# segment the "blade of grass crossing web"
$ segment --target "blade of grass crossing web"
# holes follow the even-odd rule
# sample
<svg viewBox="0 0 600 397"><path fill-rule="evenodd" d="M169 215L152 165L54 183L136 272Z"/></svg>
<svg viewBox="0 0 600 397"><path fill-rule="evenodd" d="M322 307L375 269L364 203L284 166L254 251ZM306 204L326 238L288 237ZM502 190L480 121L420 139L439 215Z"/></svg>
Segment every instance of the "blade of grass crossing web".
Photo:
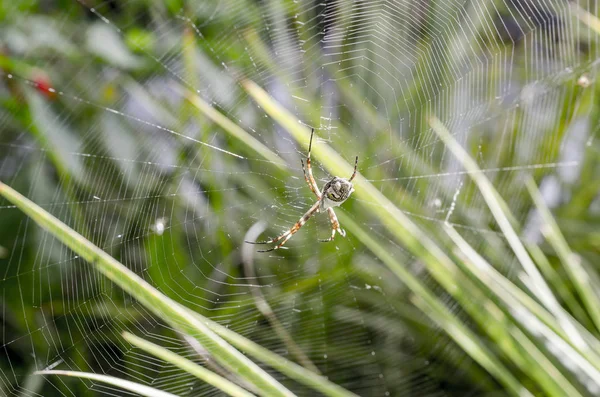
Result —
<svg viewBox="0 0 600 397"><path fill-rule="evenodd" d="M486 348L485 344L472 332L428 289L421 284L405 267L400 264L374 239L354 222L351 218L340 213L340 219L348 230L364 244L398 276L415 295L415 305L419 301L426 305L428 310L427 314L436 322L478 363L516 395L529 394L527 390L522 386L494 353ZM496 344L497 348L526 374L537 381L537 385L549 396L561 397L565 395L578 395L573 386L565 379L559 376L550 376L560 371L547 359L539 359L543 355L531 341L523 339L524 335L515 327L492 300L476 296L477 300L481 305L478 310L473 311L473 306L467 308L472 317L476 320Z"/></svg>
<svg viewBox="0 0 600 397"><path fill-rule="evenodd" d="M34 203L0 181L0 195L16 206L43 228L84 259L93 264L96 269L139 301L149 310L172 326L197 339L218 362L253 385L264 394L276 396L292 396L292 393L258 366L207 327L205 318L190 316L187 309L178 303L163 295L140 277L72 229Z"/></svg>
<svg viewBox="0 0 600 397"><path fill-rule="evenodd" d="M548 340L556 342L548 351L556 356L560 352L561 358L566 357L584 373L592 379L600 379L600 363L598 355L591 349L579 350L571 343L570 339L558 325L545 309L541 308L538 303L527 295L499 273L463 239L453 227L445 225L446 231L465 258L463 262L468 271L482 283L488 285L502 303L502 307L506 316L514 317L516 321L521 322L524 328L530 331L532 338L544 334ZM533 367L529 365L523 369L525 373ZM549 368L545 368L546 372L556 372ZM522 341L520 334L517 339ZM567 385L562 389L568 389ZM584 336L593 337L588 334ZM532 321L535 317L537 321Z"/></svg>
<svg viewBox="0 0 600 397"><path fill-rule="evenodd" d="M548 283L553 287L557 294L562 300L573 315L579 322L586 325L593 326L588 315L583 307L571 290L569 285L565 283L561 278L561 276L552 266L547 257L538 245L526 243L526 247L535 263L537 264ZM597 347L595 352L600 352L600 346Z"/></svg>
<svg viewBox="0 0 600 397"><path fill-rule="evenodd" d="M517 258L533 284L531 288L534 293L560 321L561 325L573 339L573 343L580 347L585 346L583 341L568 315L561 307L535 265L511 224L511 219L514 219L508 210L506 205L487 177L481 171L477 164L460 144L454 138L438 118L434 116L429 119L431 128L445 144L467 171L472 179L478 187L492 214Z"/></svg>
<svg viewBox="0 0 600 397"><path fill-rule="evenodd" d="M520 396L531 396L530 392L526 389L520 383L504 365L500 359L481 342L479 338L464 326L460 320L425 286L404 266L396 261L383 246L382 246L349 217L340 213L340 218L343 222L344 227L348 230L378 257L414 294L414 303L444 329L465 351L472 359L478 363L515 395Z"/></svg>
<svg viewBox="0 0 600 397"><path fill-rule="evenodd" d="M411 301L446 332L473 360L477 362L500 381L512 395L523 397L529 396L533 397L532 393L521 385L518 379L515 378L491 352L484 348L484 345L480 343L478 337L474 334L459 321L455 318L447 315L447 311L437 306L433 306L426 302L421 296L413 295Z"/></svg>
<svg viewBox="0 0 600 397"><path fill-rule="evenodd" d="M243 129L197 95L190 91L180 87L181 94L196 108L216 124L232 136L242 142L259 155L282 170L287 169L287 165L281 158Z"/></svg>
<svg viewBox="0 0 600 397"><path fill-rule="evenodd" d="M561 232L545 202L533 180L530 178L526 180L526 185L537 209L539 212L544 223L542 227L542 233L558 255L567 274L570 278L597 330L600 330L600 301L594 290L598 290L599 285L592 285L592 279L582 265L579 257L573 253Z"/></svg>
<svg viewBox="0 0 600 397"><path fill-rule="evenodd" d="M251 397L255 395L217 374L165 348L150 342L125 331L122 335L124 339L133 345L161 359L174 365L188 373L195 376L203 381L232 396L241 397Z"/></svg>
<svg viewBox="0 0 600 397"><path fill-rule="evenodd" d="M73 371L53 370L49 370L45 371L38 371L34 374L41 375L59 375L79 378L82 379L87 379L112 385L131 392L137 393L138 395L150 397L177 397L177 395L144 385L112 376L90 373Z"/></svg>
<svg viewBox="0 0 600 397"><path fill-rule="evenodd" d="M575 15L578 19L592 30L598 34L600 34L600 19L594 15L590 13L575 2L569 2L570 9Z"/></svg>
<svg viewBox="0 0 600 397"><path fill-rule="evenodd" d="M535 379L544 379L538 382L538 386L549 396L562 397L568 396L573 397L583 396L577 389L563 374L562 370L555 366L550 358L521 330L513 324L509 324L507 328L517 343L525 349L527 353L523 355L529 360L530 367L527 373ZM537 340L537 344L543 344L543 341Z"/></svg>
<svg viewBox="0 0 600 397"><path fill-rule="evenodd" d="M357 395L331 382L324 377L318 375L295 363L267 349L235 332L211 320L207 320L206 324L216 333L247 354L279 371L279 372L300 383L322 393L327 396L336 397L350 397ZM190 315L198 315L196 312L190 311Z"/></svg>

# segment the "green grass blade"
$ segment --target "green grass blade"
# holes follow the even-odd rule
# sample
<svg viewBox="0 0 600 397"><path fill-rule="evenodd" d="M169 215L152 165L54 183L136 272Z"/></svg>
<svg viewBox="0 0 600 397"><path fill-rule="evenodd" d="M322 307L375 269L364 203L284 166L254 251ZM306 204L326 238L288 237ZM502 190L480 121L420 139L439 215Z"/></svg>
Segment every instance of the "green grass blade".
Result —
<svg viewBox="0 0 600 397"><path fill-rule="evenodd" d="M559 257L567 274L570 278L597 330L600 330L600 301L597 295L594 291L598 289L599 285L592 285L593 280L582 265L579 257L573 253L561 232L558 226L533 180L529 178L526 182L527 188L544 223L542 227L542 233L551 245Z"/></svg>
<svg viewBox="0 0 600 397"><path fill-rule="evenodd" d="M180 87L181 94L196 108L211 120L232 136L241 141L247 146L263 158L283 170L287 170L287 163L282 159L251 135L196 94Z"/></svg>
<svg viewBox="0 0 600 397"><path fill-rule="evenodd" d="M460 320L449 311L430 290L423 285L414 275L391 256L388 251L359 226L349 217L340 214L345 226L349 230L395 273L398 278L415 294L414 303L437 323L478 363L497 379L516 396L527 396L532 394L520 385L518 381L494 354L482 344L476 336L462 324Z"/></svg>
<svg viewBox="0 0 600 397"><path fill-rule="evenodd" d="M598 34L600 34L600 19L583 8L574 2L569 2L569 4L571 11L581 22L587 26L593 31Z"/></svg>
<svg viewBox="0 0 600 397"><path fill-rule="evenodd" d="M117 285L137 299L149 310L172 326L197 339L208 352L220 363L231 371L237 374L253 385L264 394L276 396L292 396L293 394L262 369L212 331L206 325L207 319L201 316L190 316L186 308L162 294L140 277L72 229L44 210L8 186L0 182L0 194L30 217L41 227L45 229L88 262L92 263L99 271Z"/></svg>
<svg viewBox="0 0 600 397"><path fill-rule="evenodd" d="M507 207L490 181L480 169L477 164L461 145L456 141L440 120L434 116L429 119L431 128L445 144L467 171L472 179L478 187L491 212L520 263L528 275L532 284L531 288L534 293L549 309L559 320L562 327L571 335L576 338L572 341L580 347L584 347L583 339L579 334L568 315L560 305L532 260L513 227L511 223L512 216Z"/></svg>
<svg viewBox="0 0 600 397"><path fill-rule="evenodd" d="M478 337L453 316L448 316L448 312L442 309L438 306L429 305L422 297L414 295L412 299L413 303L425 313L436 323L447 332L450 337L470 356L504 385L509 392L516 396L524 397L527 396L534 396L510 372L484 345L480 343Z"/></svg>
<svg viewBox="0 0 600 397"><path fill-rule="evenodd" d="M526 244L526 247L532 258L539 268L544 277L556 292L557 296L562 300L568 309L578 321L589 321L589 317L571 290L569 285L563 282L560 274L554 269L546 256L539 246L535 244Z"/></svg>
<svg viewBox="0 0 600 397"><path fill-rule="evenodd" d="M104 383L119 387L119 388L133 392L143 396L152 397L177 397L177 395L173 394L151 387L116 377L98 374L74 371L56 370L47 370L43 371L37 371L33 374L42 375L59 375L87 379Z"/></svg>
<svg viewBox="0 0 600 397"><path fill-rule="evenodd" d="M241 387L213 372L165 348L150 342L125 331L122 335L124 339L133 345L161 359L174 365L188 373L195 376L205 382L232 396L247 397L255 396Z"/></svg>
<svg viewBox="0 0 600 397"><path fill-rule="evenodd" d="M215 322L208 320L207 325L215 332L239 349L252 356L256 359L270 366L286 376L327 396L334 397L357 397L355 394L333 383L322 376L318 375L295 363L271 351L227 328ZM189 311L193 316L197 313Z"/></svg>
<svg viewBox="0 0 600 397"><path fill-rule="evenodd" d="M504 303L505 315L514 317L513 313L518 313L515 320L520 322L535 335L543 334L553 347L550 351L556 355L559 351L562 358L567 358L591 379L600 379L600 362L597 354L589 349L579 351L571 342L571 338L556 323L553 318L549 318L549 313L537 303L503 276L495 269L480 255L450 226L446 224L445 229L465 258L464 264L471 273L483 283L489 286L491 292ZM518 335L517 339L524 343L522 336ZM540 360L536 357L536 365ZM529 365L525 370L532 369ZM544 372L550 372L547 367ZM569 385L562 388L567 390ZM533 352L532 348L527 350Z"/></svg>

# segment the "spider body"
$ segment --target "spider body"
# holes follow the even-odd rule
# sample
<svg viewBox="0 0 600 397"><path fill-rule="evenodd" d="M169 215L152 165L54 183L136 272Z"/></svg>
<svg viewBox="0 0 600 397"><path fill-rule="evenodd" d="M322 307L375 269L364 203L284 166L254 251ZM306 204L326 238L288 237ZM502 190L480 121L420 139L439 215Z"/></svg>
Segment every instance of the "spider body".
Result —
<svg viewBox="0 0 600 397"><path fill-rule="evenodd" d="M354 190L352 182L347 179L338 177L334 177L333 179L325 184L323 188L322 198L320 202L319 212L323 212L329 208L339 206L346 201Z"/></svg>
<svg viewBox="0 0 600 397"><path fill-rule="evenodd" d="M306 162L306 169L301 161L305 179L310 189L318 200L313 205L290 229L277 237L266 241L258 242L246 241L246 243L253 244L268 244L275 243L281 240L279 244L270 249L257 251L260 252L269 252L280 248L309 220L311 216L317 212L328 212L332 229L331 237L327 239L318 241L324 242L328 242L333 240L337 231L341 236L345 236L345 231L341 228L338 220L333 208L340 205L347 200L354 190L352 182L357 173L358 157L356 156L353 174L349 179L334 177L324 185L322 194L319 189L315 180L312 174L311 161L311 157L312 139L315 132L313 127L311 134Z"/></svg>

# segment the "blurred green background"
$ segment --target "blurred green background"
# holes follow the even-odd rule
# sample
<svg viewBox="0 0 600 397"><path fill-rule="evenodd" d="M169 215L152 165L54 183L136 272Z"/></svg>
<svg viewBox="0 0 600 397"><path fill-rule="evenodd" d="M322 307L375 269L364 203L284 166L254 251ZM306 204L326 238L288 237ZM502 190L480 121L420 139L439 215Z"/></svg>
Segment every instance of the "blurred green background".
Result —
<svg viewBox="0 0 600 397"><path fill-rule="evenodd" d="M596 339L600 332L554 248L545 238L543 223L524 184L533 177L569 246L587 273L596 292L600 249L600 175L596 71L599 57L596 2L513 0L496 1L392 0L371 1L255 0L157 1L33 0L0 3L0 179L82 234L173 299L292 360L300 361L256 304L264 298L309 363L334 382L360 395L455 396L506 395L506 389L464 351L441 325L414 305L414 295L352 231L328 244L317 243L331 233L326 215L317 215L286 244L289 249L243 256L245 234L259 220L267 226L262 238L287 230L314 202L299 166L307 148L265 112L239 83L242 78L254 81L319 136L314 145L329 145L350 164L358 154L360 174L454 258L459 258L442 227L448 221L482 256L529 295L529 281L471 177L431 129L427 117L437 115L492 182L514 216L522 242L540 247L537 263L563 308ZM0 198L0 395L85 396L126 395L120 390L89 381L36 376L31 372L48 367L109 374L145 383L182 396L219 395L213 388L126 345L119 334L127 329L210 366L210 358L187 345L181 337L7 202ZM401 242L368 210L382 205L354 196L337 211L342 224L349 219L378 241L388 254L435 293L448 308L535 396L548 394L522 366L500 354L497 341L465 312L413 250ZM552 360L583 396L600 393L597 384L551 354ZM330 178L317 157L312 164L320 187ZM236 136L215 116L214 110L246 131ZM313 395L311 391L284 379L298 395ZM534 335L536 344L553 349ZM472 290L460 291L469 300Z"/></svg>

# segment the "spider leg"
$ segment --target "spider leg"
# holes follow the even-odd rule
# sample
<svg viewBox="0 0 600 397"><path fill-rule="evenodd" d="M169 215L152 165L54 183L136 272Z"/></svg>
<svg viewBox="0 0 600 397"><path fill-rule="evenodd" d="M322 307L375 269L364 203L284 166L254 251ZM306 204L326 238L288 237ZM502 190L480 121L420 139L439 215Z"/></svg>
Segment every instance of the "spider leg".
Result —
<svg viewBox="0 0 600 397"><path fill-rule="evenodd" d="M266 252L270 252L280 248L292 237L294 233L291 233L287 235L287 236L281 243L274 247L269 249L263 250L259 250L256 252L260 252L262 253Z"/></svg>
<svg viewBox="0 0 600 397"><path fill-rule="evenodd" d="M324 243L330 242L334 239L336 231L337 230L332 227L331 236L330 238L326 239L320 239L317 241Z"/></svg>
<svg viewBox="0 0 600 397"><path fill-rule="evenodd" d="M351 182L355 177L357 173L358 157L359 156L356 156L355 161L354 170L352 175L349 180Z"/></svg>
<svg viewBox="0 0 600 397"><path fill-rule="evenodd" d="M301 159L302 168L304 173L305 180L308 186L313 193L318 198L316 199L321 199L321 194L316 183L313 185L310 180L307 174L304 163Z"/></svg>
<svg viewBox="0 0 600 397"><path fill-rule="evenodd" d="M308 173L308 178L306 171L304 172L306 181L309 185L309 187L317 197L319 200L321 197L321 193L315 180L313 176L311 164L311 159L312 141L314 133L314 127L311 130L311 135L309 143L309 148L306 161L306 165ZM304 163L303 166L304 171Z"/></svg>
<svg viewBox="0 0 600 397"><path fill-rule="evenodd" d="M266 250L260 250L257 252L269 252L280 248L299 230L318 209L321 201L317 201L300 219L300 220L293 225L290 229L279 236L275 238L266 241L258 242L245 241L246 243L253 244L268 244L277 242L283 239L283 241L274 247L270 249Z"/></svg>
<svg viewBox="0 0 600 397"><path fill-rule="evenodd" d="M346 237L346 233L345 232L340 226L340 224L336 215L333 209L334 208L329 208L330 221L332 225L332 228L338 232L341 236Z"/></svg>
<svg viewBox="0 0 600 397"><path fill-rule="evenodd" d="M287 231L279 236L275 238L263 241L250 241L246 240L243 242L250 244L259 245L266 244L270 244L278 241L290 234L291 229Z"/></svg>
<svg viewBox="0 0 600 397"><path fill-rule="evenodd" d="M346 236L345 230L341 229L340 224L334 211L331 207L327 209L329 215L330 221L332 228L331 237L327 239L322 239L318 241L323 242L329 242L333 240L337 231L338 233L344 237Z"/></svg>

